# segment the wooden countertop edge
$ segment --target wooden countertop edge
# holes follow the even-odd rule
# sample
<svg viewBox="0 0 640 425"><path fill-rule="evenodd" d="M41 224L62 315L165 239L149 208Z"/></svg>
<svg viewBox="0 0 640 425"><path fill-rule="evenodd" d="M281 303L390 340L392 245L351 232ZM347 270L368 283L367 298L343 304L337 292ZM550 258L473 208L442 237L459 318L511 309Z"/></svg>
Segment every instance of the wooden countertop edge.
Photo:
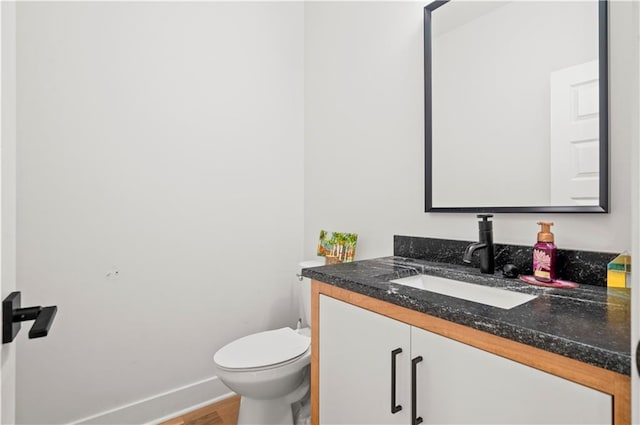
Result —
<svg viewBox="0 0 640 425"><path fill-rule="evenodd" d="M312 279L312 390L312 394L319 394L318 369L319 341L318 337L319 309L319 295L322 294L360 307L452 339L491 353L495 354L603 392L613 396L614 410L614 424L629 424L631 420L630 399L630 377L619 373L608 370L511 340L438 318L387 302L318 281ZM312 397L312 424L318 424L319 401L317 397Z"/></svg>

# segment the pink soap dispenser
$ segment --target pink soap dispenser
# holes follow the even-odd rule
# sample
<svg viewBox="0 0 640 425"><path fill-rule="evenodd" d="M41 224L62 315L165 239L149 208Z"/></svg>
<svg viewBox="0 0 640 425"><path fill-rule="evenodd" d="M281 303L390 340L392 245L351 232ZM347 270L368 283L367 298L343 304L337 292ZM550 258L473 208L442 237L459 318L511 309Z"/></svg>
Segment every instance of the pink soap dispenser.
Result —
<svg viewBox="0 0 640 425"><path fill-rule="evenodd" d="M541 230L537 235L537 242L534 246L533 253L533 271L535 279L539 281L548 283L554 281L556 277L555 273L556 259L556 247L554 243L554 235L551 233L550 228L554 223L550 222L538 222L537 224L541 226Z"/></svg>

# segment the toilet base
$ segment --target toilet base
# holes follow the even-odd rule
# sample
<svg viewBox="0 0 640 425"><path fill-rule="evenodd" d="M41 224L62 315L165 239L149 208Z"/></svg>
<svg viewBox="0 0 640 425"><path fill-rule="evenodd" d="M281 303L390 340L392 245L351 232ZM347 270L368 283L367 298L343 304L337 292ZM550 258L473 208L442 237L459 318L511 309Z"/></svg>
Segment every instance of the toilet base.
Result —
<svg viewBox="0 0 640 425"><path fill-rule="evenodd" d="M293 420L292 409L291 405L285 397L273 400L260 400L252 399L242 396L241 401L237 425L275 424L273 425L293 425Z"/></svg>
<svg viewBox="0 0 640 425"><path fill-rule="evenodd" d="M245 396L241 396L241 400L237 425L254 425L258 424L273 425L294 425L292 407L292 403L299 401L306 395L309 390L309 367L307 366L303 372L304 374L303 382L293 391L286 396L275 399L253 399Z"/></svg>

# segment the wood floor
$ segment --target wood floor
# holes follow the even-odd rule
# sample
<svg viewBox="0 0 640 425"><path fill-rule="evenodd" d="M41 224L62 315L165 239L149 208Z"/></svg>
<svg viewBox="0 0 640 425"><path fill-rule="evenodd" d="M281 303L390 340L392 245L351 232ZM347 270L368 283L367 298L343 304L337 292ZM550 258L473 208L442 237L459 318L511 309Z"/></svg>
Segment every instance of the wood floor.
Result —
<svg viewBox="0 0 640 425"><path fill-rule="evenodd" d="M190 412L157 425L237 425L238 414L240 403L240 396L237 395L221 401Z"/></svg>

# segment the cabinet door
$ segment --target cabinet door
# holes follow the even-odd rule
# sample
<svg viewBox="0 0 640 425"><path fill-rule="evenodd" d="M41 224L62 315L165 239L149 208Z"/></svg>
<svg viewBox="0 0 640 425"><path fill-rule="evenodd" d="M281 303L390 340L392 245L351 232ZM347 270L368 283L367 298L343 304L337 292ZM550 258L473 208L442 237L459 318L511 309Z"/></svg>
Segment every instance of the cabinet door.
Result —
<svg viewBox="0 0 640 425"><path fill-rule="evenodd" d="M422 356L423 361L417 364L417 414L422 417L425 424L459 424L463 423L484 424L602 424L612 423L612 400L611 396L538 370L432 333L413 327L411 333L413 357Z"/></svg>
<svg viewBox="0 0 640 425"><path fill-rule="evenodd" d="M409 386L410 326L386 317L323 295L320 295L319 345L319 423L324 424L408 424L410 409ZM395 387L395 404L402 407L399 411L392 413L392 391ZM395 357L396 383L392 382L392 357ZM394 355L394 349L402 351Z"/></svg>

